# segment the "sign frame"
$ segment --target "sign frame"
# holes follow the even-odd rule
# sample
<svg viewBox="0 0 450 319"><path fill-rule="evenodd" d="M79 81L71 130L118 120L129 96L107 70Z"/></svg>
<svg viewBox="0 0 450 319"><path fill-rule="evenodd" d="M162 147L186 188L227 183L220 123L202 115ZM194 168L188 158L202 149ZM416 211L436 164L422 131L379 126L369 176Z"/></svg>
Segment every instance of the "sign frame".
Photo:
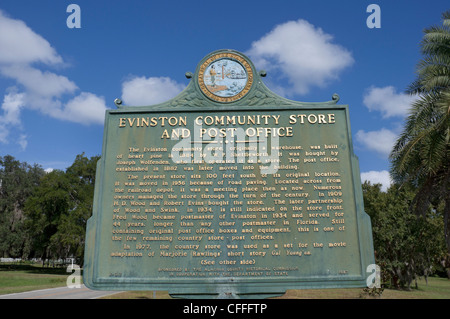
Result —
<svg viewBox="0 0 450 319"><path fill-rule="evenodd" d="M106 110L102 155L97 165L93 215L88 221L86 231L86 241L84 271L84 283L89 289L110 290L168 290L171 296L183 298L260 298L281 295L288 289L366 287L366 270L368 265L375 263L370 218L364 211L358 159L353 152L348 105L338 105L339 98L335 93L331 101L310 103L294 101L283 98L270 91L263 83L261 77L265 75L265 71L257 72L251 61L242 53L232 50L218 50L207 55L198 64L195 74L187 73L186 77L191 78L189 85L176 97L166 102L155 105L137 107L123 106L120 100L115 101L118 110ZM321 112L330 111L341 114L344 138L348 146L350 176L355 212L357 237L360 255L355 261L359 263L360 271L359 275L345 276L338 275L328 276L324 275L298 278L243 278L239 277L195 278L128 278L119 277L106 278L99 275L103 247L98 245L102 240L102 234L109 232L102 224L102 217L111 209L102 197L113 192L103 181L108 174L106 170L108 158L118 142L111 139L111 132L117 135L117 118L135 115L170 114L211 114L215 112L259 112L262 111L291 112L295 111L312 112ZM203 82L205 69L215 61L225 58L233 59L245 67L247 74L251 78L240 92L230 98L217 96L208 91ZM123 267L127 267L126 261Z"/></svg>

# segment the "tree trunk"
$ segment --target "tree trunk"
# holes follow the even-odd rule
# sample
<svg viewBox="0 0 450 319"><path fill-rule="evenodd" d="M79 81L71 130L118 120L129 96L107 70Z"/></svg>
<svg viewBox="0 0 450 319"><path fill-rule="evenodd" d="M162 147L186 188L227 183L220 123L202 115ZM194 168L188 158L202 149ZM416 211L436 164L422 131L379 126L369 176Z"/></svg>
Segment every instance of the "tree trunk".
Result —
<svg viewBox="0 0 450 319"><path fill-rule="evenodd" d="M446 265L445 265L447 272L448 279L450 279L450 221L449 223L450 215L450 194L448 193L444 195L447 197L445 198L444 215L444 233L445 241L447 248L447 252Z"/></svg>
<svg viewBox="0 0 450 319"><path fill-rule="evenodd" d="M445 240L447 248L448 255L450 255L450 225L449 221L450 213L450 194L446 194L444 210L444 228Z"/></svg>
<svg viewBox="0 0 450 319"><path fill-rule="evenodd" d="M448 254L445 259L441 262L442 265L445 269L446 270L448 279L450 279L450 254Z"/></svg>

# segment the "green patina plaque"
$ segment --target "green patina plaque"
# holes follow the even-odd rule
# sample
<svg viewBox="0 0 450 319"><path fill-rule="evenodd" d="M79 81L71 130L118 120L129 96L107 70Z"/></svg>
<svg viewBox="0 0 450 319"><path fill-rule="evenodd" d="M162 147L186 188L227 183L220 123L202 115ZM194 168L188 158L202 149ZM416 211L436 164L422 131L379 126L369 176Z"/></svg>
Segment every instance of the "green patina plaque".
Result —
<svg viewBox="0 0 450 319"><path fill-rule="evenodd" d="M93 214L87 224L84 282L90 289L121 290L167 290L175 297L261 297L282 294L288 289L354 287L366 287L367 266L375 263L370 218L364 213L358 163L353 151L347 105L338 105L337 94L330 102L304 103L281 98L266 88L251 61L244 55L232 50L220 50L207 55L199 64L186 89L173 99L161 104L140 107L124 106L117 102L117 110L108 110L106 114L102 156L98 164Z"/></svg>

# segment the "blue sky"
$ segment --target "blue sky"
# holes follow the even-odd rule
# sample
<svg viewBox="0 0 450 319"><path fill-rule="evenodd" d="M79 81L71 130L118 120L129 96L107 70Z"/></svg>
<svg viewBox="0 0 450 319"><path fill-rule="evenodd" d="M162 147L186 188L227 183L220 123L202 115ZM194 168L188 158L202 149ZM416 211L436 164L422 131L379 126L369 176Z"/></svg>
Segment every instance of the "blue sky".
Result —
<svg viewBox="0 0 450 319"><path fill-rule="evenodd" d="M265 68L269 75L263 80L273 90L283 96L299 101L329 101L333 93L340 94L339 104L349 104L354 151L358 158L363 179L388 184L388 152L402 129L408 106L415 99L403 93L415 76L415 67L420 58L419 46L424 28L441 23L441 13L450 8L448 1L439 0L419 1L350 0L294 1L150 1L138 0L124 1L2 0L0 6L0 157L9 154L21 161L40 164L45 169L65 169L73 163L76 155L84 152L88 156L101 155L104 111L114 107L114 98L121 98L125 105L150 105L171 99L189 83L184 74L188 71L194 72L199 61L210 52L220 49L233 49L247 54L259 70ZM366 21L370 14L366 9L372 3L380 7L381 28L368 28ZM81 28L69 28L67 6L77 4L81 10Z"/></svg>

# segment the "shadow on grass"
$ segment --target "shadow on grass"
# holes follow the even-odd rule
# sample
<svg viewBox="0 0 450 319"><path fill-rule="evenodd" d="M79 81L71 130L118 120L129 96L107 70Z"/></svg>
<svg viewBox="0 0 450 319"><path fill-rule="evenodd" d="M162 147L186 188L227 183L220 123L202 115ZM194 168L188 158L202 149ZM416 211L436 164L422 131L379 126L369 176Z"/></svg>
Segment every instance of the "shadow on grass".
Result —
<svg viewBox="0 0 450 319"><path fill-rule="evenodd" d="M21 271L34 274L40 274L63 275L67 275L67 266L61 267L42 267L42 265L30 264L0 264L0 271Z"/></svg>

